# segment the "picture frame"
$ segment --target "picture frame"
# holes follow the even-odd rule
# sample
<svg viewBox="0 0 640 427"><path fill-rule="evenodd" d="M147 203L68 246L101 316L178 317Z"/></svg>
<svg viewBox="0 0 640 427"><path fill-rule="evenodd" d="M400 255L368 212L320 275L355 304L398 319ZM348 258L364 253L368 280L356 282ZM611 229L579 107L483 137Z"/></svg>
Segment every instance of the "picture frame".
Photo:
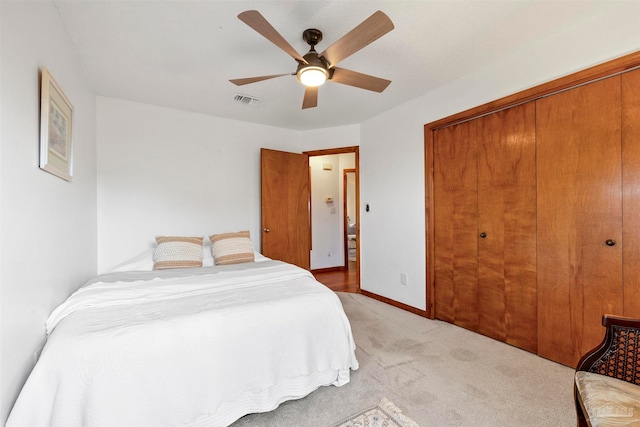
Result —
<svg viewBox="0 0 640 427"><path fill-rule="evenodd" d="M73 106L46 67L42 67L41 72L40 132L40 158L39 167L44 170L67 181L72 181L73 175L72 124Z"/></svg>

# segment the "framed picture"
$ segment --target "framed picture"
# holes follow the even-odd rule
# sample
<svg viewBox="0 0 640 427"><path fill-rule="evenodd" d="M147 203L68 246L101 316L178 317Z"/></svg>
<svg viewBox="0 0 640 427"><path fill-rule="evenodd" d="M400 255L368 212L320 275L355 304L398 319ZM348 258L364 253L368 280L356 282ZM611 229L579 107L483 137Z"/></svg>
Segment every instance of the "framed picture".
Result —
<svg viewBox="0 0 640 427"><path fill-rule="evenodd" d="M40 135L40 168L68 181L72 181L73 173L72 127L72 119L73 107L45 66L41 71L41 103L40 108L41 112Z"/></svg>

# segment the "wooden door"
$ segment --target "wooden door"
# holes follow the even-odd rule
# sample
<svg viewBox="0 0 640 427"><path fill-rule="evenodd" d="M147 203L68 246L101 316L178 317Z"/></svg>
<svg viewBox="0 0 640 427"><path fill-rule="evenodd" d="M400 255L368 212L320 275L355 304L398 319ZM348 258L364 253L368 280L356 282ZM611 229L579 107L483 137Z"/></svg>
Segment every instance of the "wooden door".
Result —
<svg viewBox="0 0 640 427"><path fill-rule="evenodd" d="M478 276L477 229L477 147L474 140L475 132L475 122L471 121L441 129L434 133L434 200L435 243L434 247L435 317L474 331L478 328Z"/></svg>
<svg viewBox="0 0 640 427"><path fill-rule="evenodd" d="M622 74L622 130L623 174L623 246L624 278L624 315L629 317L640 318L640 70Z"/></svg>
<svg viewBox="0 0 640 427"><path fill-rule="evenodd" d="M309 198L310 192L308 155L304 154L291 153L265 149L261 149L261 183L262 253L267 257L297 265L306 269L310 269L310 231Z"/></svg>
<svg viewBox="0 0 640 427"><path fill-rule="evenodd" d="M603 335L601 320L603 313L622 314L622 241L621 132L621 80L617 76L540 99L536 101L537 174L538 184L538 353L542 356L573 367L581 356L600 342Z"/></svg>
<svg viewBox="0 0 640 427"><path fill-rule="evenodd" d="M477 119L478 167L478 264L478 300L479 320L478 331L483 334L533 352L537 352L536 245L535 104L531 102L488 115Z"/></svg>

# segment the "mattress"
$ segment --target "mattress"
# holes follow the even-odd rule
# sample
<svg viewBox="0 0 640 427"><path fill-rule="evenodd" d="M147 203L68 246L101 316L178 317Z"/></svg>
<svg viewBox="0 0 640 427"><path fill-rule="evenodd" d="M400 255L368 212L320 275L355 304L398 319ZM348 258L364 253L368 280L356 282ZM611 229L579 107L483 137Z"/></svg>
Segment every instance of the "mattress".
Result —
<svg viewBox="0 0 640 427"><path fill-rule="evenodd" d="M284 401L303 397L319 387L329 385L342 386L350 381L350 371L358 368L351 328L338 297L305 270L279 261L163 271L116 272L98 276L83 286L51 314L46 324L48 339L39 359L17 400L7 422L7 426L176 426L226 426L247 413L270 411Z"/></svg>

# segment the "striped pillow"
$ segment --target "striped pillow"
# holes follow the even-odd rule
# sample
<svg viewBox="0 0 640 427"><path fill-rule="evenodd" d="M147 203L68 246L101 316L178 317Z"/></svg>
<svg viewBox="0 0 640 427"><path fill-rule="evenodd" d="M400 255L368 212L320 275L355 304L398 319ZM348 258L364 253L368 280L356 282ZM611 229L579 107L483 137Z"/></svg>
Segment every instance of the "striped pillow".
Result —
<svg viewBox="0 0 640 427"><path fill-rule="evenodd" d="M250 235L249 231L241 231L241 232L212 235L210 237L212 244L212 254L216 265L235 264L249 262L254 262L254 252L251 243Z"/></svg>
<svg viewBox="0 0 640 427"><path fill-rule="evenodd" d="M202 267L203 259L203 237L156 236L157 246L154 253L154 270L183 268Z"/></svg>

